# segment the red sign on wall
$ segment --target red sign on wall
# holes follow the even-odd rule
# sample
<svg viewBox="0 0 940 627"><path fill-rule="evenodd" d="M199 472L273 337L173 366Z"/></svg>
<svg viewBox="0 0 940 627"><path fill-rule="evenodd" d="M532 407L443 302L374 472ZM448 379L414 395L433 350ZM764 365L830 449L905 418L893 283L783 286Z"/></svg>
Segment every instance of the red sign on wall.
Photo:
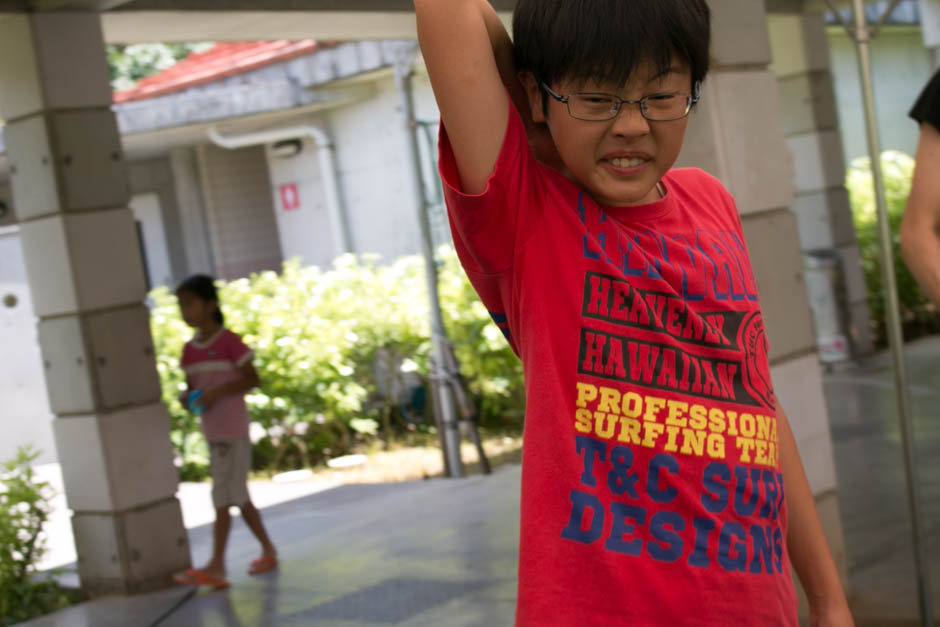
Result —
<svg viewBox="0 0 940 627"><path fill-rule="evenodd" d="M279 189L281 205L282 209L286 211L299 209L300 205L299 195L296 183L280 185Z"/></svg>

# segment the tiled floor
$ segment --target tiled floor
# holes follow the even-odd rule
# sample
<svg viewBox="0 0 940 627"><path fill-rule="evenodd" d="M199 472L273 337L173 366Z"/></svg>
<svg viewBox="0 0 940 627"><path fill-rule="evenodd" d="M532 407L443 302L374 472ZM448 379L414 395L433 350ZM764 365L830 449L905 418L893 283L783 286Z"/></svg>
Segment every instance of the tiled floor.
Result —
<svg viewBox="0 0 940 627"><path fill-rule="evenodd" d="M295 625L350 626L400 624L430 626L511 625L515 602L519 467L512 465L488 477L382 485L364 485L340 487L264 509L263 516L272 537L277 539L282 560L279 570L257 578L245 574L249 561L257 554L257 545L241 522L235 519L228 554L231 589L212 592L203 590L188 598L186 588L127 598L109 598L86 603L28 624L33 626L148 627L178 604L160 627ZM206 561L211 545L211 528L207 525L189 531L195 564Z"/></svg>

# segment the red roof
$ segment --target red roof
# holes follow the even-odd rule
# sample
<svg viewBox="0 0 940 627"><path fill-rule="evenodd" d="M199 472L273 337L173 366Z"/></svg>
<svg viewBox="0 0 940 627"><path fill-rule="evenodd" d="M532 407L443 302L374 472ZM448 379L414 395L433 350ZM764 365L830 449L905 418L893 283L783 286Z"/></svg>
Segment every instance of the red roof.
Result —
<svg viewBox="0 0 940 627"><path fill-rule="evenodd" d="M314 39L298 41L232 42L219 42L206 52L192 54L165 70L140 80L133 88L112 94L114 102L119 104L132 101L141 100L179 91L314 52L320 47Z"/></svg>

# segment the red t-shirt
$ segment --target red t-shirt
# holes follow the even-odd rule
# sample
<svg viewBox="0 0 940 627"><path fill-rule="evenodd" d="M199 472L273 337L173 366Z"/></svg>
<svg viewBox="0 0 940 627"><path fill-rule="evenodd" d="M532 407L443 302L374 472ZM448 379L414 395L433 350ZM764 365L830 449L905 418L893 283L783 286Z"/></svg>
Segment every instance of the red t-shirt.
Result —
<svg viewBox="0 0 940 627"><path fill-rule="evenodd" d="M770 380L766 339L756 286L733 198L716 179L697 169L672 170L662 180L667 196L658 202L630 208L601 208L573 182L533 159L519 114L512 108L503 147L486 192L475 197L461 193L457 168L445 130L441 133L440 162L455 246L473 285L524 365L527 401L522 468L521 525L517 625L743 626L797 625L796 602L786 544L786 510L780 469L775 397Z"/></svg>
<svg viewBox="0 0 940 627"><path fill-rule="evenodd" d="M185 345L181 361L190 389L206 390L238 380L243 376L241 368L253 358L253 352L244 344L239 336L228 329L222 328L216 334L204 341L194 338ZM248 437L250 419L243 396L235 395L221 398L201 414L201 424L204 435L209 442Z"/></svg>

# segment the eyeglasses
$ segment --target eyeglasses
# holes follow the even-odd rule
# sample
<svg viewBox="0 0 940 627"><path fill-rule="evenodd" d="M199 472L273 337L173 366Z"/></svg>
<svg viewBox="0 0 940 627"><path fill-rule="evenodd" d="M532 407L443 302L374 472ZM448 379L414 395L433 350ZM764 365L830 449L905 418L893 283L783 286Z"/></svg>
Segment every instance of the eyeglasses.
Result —
<svg viewBox="0 0 940 627"><path fill-rule="evenodd" d="M601 93L575 93L565 97L556 93L545 83L540 81L541 88L557 101L566 104L570 115L576 119L587 121L606 121L616 118L624 104L638 104L641 116L650 121L672 121L682 119L690 113L693 104L699 103L700 98L698 94L700 86L696 84L695 95L678 93L665 93L648 95L638 100L627 100L611 94Z"/></svg>

